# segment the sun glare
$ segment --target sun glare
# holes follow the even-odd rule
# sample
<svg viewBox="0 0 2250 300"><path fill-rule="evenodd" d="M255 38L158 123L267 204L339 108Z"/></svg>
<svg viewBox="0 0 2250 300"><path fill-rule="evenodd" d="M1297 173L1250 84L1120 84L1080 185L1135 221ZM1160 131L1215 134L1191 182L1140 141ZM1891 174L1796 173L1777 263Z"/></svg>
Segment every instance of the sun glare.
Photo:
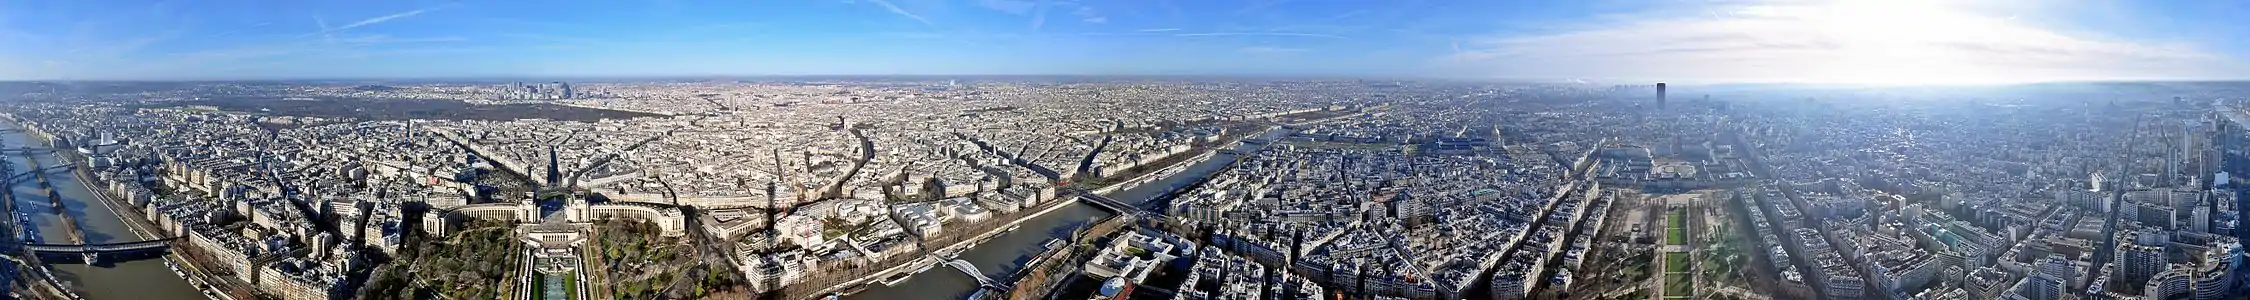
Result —
<svg viewBox="0 0 2250 300"><path fill-rule="evenodd" d="M1849 0L1813 5L1805 17L1837 48L1831 59L1809 67L1817 70L1809 80L1817 82L1883 85L1984 84L2016 81L1995 72L1973 57L1966 56L1947 43L1972 40L2005 24L1996 19L1975 15L1952 7L1940 1L1912 0L1883 1Z"/></svg>

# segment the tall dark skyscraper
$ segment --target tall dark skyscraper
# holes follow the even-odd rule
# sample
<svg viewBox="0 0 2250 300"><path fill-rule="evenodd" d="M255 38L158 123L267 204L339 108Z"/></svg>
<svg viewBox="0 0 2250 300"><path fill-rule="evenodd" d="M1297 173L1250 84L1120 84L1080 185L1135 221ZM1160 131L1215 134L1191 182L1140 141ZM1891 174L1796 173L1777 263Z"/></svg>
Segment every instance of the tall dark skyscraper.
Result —
<svg viewBox="0 0 2250 300"><path fill-rule="evenodd" d="M1662 110L1665 106L1666 98L1666 90L1667 88L1666 83L1658 82L1660 83L1656 83L1657 101L1656 99L1657 108Z"/></svg>
<svg viewBox="0 0 2250 300"><path fill-rule="evenodd" d="M777 205L777 198L776 193L778 189L775 181L768 181L765 188L766 200L766 209L771 213L767 213L766 222L767 229L765 230L768 249L771 248L773 242L779 239L777 225L777 218L782 216L783 214Z"/></svg>

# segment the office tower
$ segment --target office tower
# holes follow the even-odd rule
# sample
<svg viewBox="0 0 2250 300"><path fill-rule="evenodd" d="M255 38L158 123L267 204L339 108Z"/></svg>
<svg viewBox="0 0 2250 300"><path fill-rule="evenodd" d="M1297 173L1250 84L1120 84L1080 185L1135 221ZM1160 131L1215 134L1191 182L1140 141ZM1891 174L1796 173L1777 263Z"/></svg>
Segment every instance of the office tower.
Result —
<svg viewBox="0 0 2250 300"><path fill-rule="evenodd" d="M561 99L574 99L574 91L568 83L564 82L556 82L559 86L561 95Z"/></svg>
<svg viewBox="0 0 2250 300"><path fill-rule="evenodd" d="M765 188L767 216L766 221L767 225L766 234L767 246L769 249L773 246L772 242L778 240L777 219L786 213L779 209L777 202L777 184L773 181L768 181Z"/></svg>
<svg viewBox="0 0 2250 300"><path fill-rule="evenodd" d="M2122 246L2118 248L2117 278L2130 282L2143 282L2163 271L2168 267L2162 248L2135 243Z"/></svg>
<svg viewBox="0 0 2250 300"><path fill-rule="evenodd" d="M1660 82L1656 84L1657 97L1656 104L1659 110L1664 109L1666 100L1667 87L1666 83Z"/></svg>

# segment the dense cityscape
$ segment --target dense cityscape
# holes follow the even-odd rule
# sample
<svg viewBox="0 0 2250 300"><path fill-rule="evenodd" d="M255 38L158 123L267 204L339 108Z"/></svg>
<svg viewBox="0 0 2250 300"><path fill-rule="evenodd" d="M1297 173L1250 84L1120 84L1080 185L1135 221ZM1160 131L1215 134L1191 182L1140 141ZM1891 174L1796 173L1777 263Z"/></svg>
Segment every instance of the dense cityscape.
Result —
<svg viewBox="0 0 2250 300"><path fill-rule="evenodd" d="M1942 88L1818 87L1205 78L866 77L648 82L388 82L10 83L4 89L9 212L6 276L13 298L120 299L156 293L230 299L2235 299L2246 296L2242 190L2228 178L2249 166L2244 85L2225 83L2098 83Z"/></svg>

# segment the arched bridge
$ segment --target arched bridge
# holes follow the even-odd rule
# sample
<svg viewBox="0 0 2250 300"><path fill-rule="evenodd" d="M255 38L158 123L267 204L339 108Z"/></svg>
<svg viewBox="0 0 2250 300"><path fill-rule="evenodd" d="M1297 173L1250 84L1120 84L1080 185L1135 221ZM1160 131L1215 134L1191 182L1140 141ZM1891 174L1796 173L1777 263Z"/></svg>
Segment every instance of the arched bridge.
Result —
<svg viewBox="0 0 2250 300"><path fill-rule="evenodd" d="M170 250L171 242L179 238L170 238L133 242L82 244L26 244L22 246L24 250L38 256L41 260L51 262L73 262L96 263L103 261L121 260L161 256Z"/></svg>
<svg viewBox="0 0 2250 300"><path fill-rule="evenodd" d="M1010 289L1006 283L998 282L986 276L971 263L960 259L948 259L942 263L967 274L978 281L980 288L1006 291Z"/></svg>

